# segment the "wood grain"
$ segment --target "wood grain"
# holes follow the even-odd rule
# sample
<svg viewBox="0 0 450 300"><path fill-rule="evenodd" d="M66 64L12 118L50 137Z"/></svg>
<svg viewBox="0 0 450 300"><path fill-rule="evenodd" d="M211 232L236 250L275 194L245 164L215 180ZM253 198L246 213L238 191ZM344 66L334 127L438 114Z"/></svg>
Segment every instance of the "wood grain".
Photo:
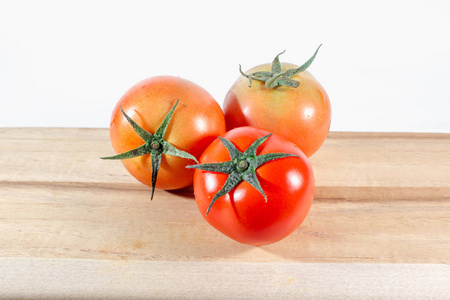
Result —
<svg viewBox="0 0 450 300"><path fill-rule="evenodd" d="M450 266L430 264L382 264L276 263L226 262L178 262L132 261L45 259L0 259L0 273L4 274L0 279L1 299L165 299L346 299L422 299L445 300L449 299L448 279L450 275Z"/></svg>
<svg viewBox="0 0 450 300"><path fill-rule="evenodd" d="M352 262L417 262L448 263L450 259L450 185L450 134L420 134L332 133L320 151L312 158L317 184L316 198L310 213L300 228L286 239L278 243L262 247L251 247L234 242L209 226L198 212L192 193L192 187L173 192L158 191L153 201L149 200L149 188L139 183L126 172L120 162L103 161L98 157L111 154L108 131L104 129L19 128L1 130L0 209L1 230L0 243L0 257L28 257L165 260L253 261Z"/></svg>
<svg viewBox="0 0 450 300"><path fill-rule="evenodd" d="M80 258L111 259L233 261L260 261L277 262L290 261L313 262L399 262L408 263L419 262L446 263L450 262L449 219L450 206L448 201L409 201L404 199L384 201L354 201L317 199L303 225L287 238L277 243L261 247L252 247L234 242L209 226L200 214L190 192L180 193L158 191L153 202L149 200L148 188L143 187L109 186L99 186L91 184L31 184L21 183L3 184L0 194L1 203L0 210L1 229L0 244L0 257L15 257Z"/></svg>
<svg viewBox="0 0 450 300"><path fill-rule="evenodd" d="M0 134L0 274L7 272L11 277L0 276L0 297L39 297L39 291L48 291L40 296L60 295L75 298L109 297L108 291L117 291L117 297L136 295L122 284L108 290L112 276L139 288L143 278L155 282L142 289L143 297L151 292L161 296L211 298L209 292L198 287L195 292L187 287L204 278L198 274L206 273L217 281L215 287L222 297L248 298L252 295L274 297L281 289L266 286L261 269L266 267L279 276L280 287L288 284L291 276L295 283L286 295L294 296L297 290L312 296L322 288L321 298L361 298L363 280L374 280L383 286L394 276L402 284L400 290L376 291L374 286L365 291L373 297L418 296L425 299L416 286L422 280L430 287L438 286L434 299L448 298L449 284L442 284L442 276L448 276L450 256L450 134L380 133L354 133L332 132L324 145L311 159L316 179L316 196L310 213L298 230L280 242L262 247L253 247L237 243L213 229L198 212L191 187L176 191L158 191L150 202L150 189L138 182L126 172L120 162L104 161L98 158L112 153L107 129L31 128L2 128ZM112 275L105 273L91 293L82 293L70 278L78 281L81 267L98 269L115 262ZM244 294L225 294L229 286L220 284L216 273L211 270L216 270L229 281L254 277L251 282L255 289L248 288ZM178 279L185 283L172 293L156 280L160 274ZM39 265L49 282L43 286L32 282L39 271ZM309 277L302 269L317 270L310 284L299 285L303 277ZM21 276L17 269L31 270L22 282L11 285L14 276ZM51 280L53 269L57 276L70 276L60 286L58 278ZM335 293L331 286L344 284L343 293ZM122 267L130 272L136 271L131 279L120 272ZM329 279L321 273L337 279L328 286ZM87 286L88 274L80 279ZM22 288L27 285L35 288L27 291ZM415 275L406 279L408 272Z"/></svg>
<svg viewBox="0 0 450 300"><path fill-rule="evenodd" d="M435 198L450 197L450 134L432 133L428 134L408 133L359 133L331 132L324 145L311 159L314 169L318 190L317 198L343 198L348 199L396 197L419 198ZM110 144L108 129L74 128L0 128L0 165L0 181L17 182L49 183L58 182L120 185L125 184L141 185L125 171L120 162L100 161L99 157L114 154Z"/></svg>

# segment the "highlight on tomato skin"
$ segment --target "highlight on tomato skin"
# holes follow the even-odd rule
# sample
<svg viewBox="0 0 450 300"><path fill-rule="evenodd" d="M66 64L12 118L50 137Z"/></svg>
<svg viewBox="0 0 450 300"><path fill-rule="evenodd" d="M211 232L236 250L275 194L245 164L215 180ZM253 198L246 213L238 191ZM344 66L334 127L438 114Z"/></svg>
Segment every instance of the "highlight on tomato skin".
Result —
<svg viewBox="0 0 450 300"><path fill-rule="evenodd" d="M225 132L225 121L223 112L219 104L205 89L191 81L176 76L156 76L141 81L130 88L118 101L112 113L110 128L110 138L115 154L125 153L140 147L149 149L153 152L121 160L124 166L131 175L144 184L166 190L179 189L191 185L193 180L193 170L187 169L186 166L195 162L210 143ZM145 141L142 136L149 137L149 134L157 136L158 128L161 133L159 141L162 147L156 147L152 150L143 144L147 143L151 144L150 138ZM160 156L157 162L151 160L156 155ZM165 117L173 110L170 118ZM157 174L153 171L158 167ZM181 155L182 151L187 154ZM164 128L160 127L164 124Z"/></svg>
<svg viewBox="0 0 450 300"><path fill-rule="evenodd" d="M224 98L223 107L227 127L227 131L238 127L249 126L261 128L286 138L295 144L309 157L319 150L328 135L331 123L331 105L329 97L323 86L319 82L307 69L311 65L317 54L319 47L313 55L304 65L300 66L290 63L279 62L279 53L272 63L261 64L244 71L240 70L241 74L230 88Z"/></svg>
<svg viewBox="0 0 450 300"><path fill-rule="evenodd" d="M314 198L315 182L312 168L306 155L296 146L291 142L277 135L261 129L248 126L234 129L226 133L211 143L199 159L200 163L194 173L194 192L197 205L200 212L207 222L219 231L231 238L241 243L258 246L277 242L288 236L300 226L306 217L310 209ZM230 189L225 189L226 194L221 194L231 173L236 173L233 168L223 169L230 174L214 171L209 171L200 169L202 165L209 169L217 164L230 164L230 144L224 146L224 139L228 140L239 152L232 150L237 157L246 158L238 153L244 153L256 140L266 138L256 149L256 156L250 155L249 166L253 165L251 159L263 156L272 155L279 157L262 163L254 171L261 190L252 180L240 180L238 175L237 184ZM246 169L242 172L249 172L254 170ZM219 192L220 197L216 196Z"/></svg>

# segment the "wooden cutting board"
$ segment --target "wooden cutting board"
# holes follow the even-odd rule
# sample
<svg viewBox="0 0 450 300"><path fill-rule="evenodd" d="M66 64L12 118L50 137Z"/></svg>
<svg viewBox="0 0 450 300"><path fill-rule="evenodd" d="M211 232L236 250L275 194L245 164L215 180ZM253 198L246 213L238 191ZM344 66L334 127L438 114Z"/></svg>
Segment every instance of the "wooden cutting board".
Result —
<svg viewBox="0 0 450 300"><path fill-rule="evenodd" d="M157 191L154 200L150 202L150 188L141 184L128 174L119 161L100 161L99 157L113 154L107 129L31 128L1 128L0 136L0 298L47 298L94 299L115 298L259 299L306 298L359 299L363 298L450 299L450 134L382 133L354 133L332 132L323 146L311 159L316 179L316 195L311 211L303 224L292 235L277 243L257 248L240 244L226 237L207 224L197 209L191 187L178 191Z"/></svg>

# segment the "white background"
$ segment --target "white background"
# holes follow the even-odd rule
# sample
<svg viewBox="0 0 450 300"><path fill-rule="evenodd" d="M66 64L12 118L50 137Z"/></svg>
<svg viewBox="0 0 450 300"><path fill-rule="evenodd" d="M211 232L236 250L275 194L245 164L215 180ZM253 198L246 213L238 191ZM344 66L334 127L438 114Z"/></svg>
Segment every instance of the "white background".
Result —
<svg viewBox="0 0 450 300"><path fill-rule="evenodd" d="M276 53L287 50L279 59L300 65L310 57L319 44L324 44L309 71L320 81L330 96L333 112L331 131L385 131L450 132L450 1L394 1L290 1L286 0L274 1L103 1L0 1L0 100L1 108L0 127L25 126L64 127L107 127L113 107L126 90L142 79L158 75L175 75L191 80L207 89L221 105L228 89L239 75L237 65L242 64L244 70L261 63L271 62Z"/></svg>

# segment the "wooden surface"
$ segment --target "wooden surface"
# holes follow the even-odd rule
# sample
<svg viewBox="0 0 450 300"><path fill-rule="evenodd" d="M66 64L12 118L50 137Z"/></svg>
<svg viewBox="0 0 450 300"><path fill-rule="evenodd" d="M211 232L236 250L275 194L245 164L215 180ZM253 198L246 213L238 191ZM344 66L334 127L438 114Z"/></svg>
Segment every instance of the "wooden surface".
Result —
<svg viewBox="0 0 450 300"><path fill-rule="evenodd" d="M255 247L240 244L226 237L209 226L197 210L191 187L175 192L157 191L154 200L150 202L150 189L133 179L119 162L99 160L99 157L113 154L107 129L9 128L2 128L0 136L0 298L110 298L133 297L206 299L217 298L331 298L335 299L390 298L450 299L450 134L379 133L331 133L324 145L311 159L316 179L316 195L311 211L302 226L286 239L271 245Z"/></svg>

